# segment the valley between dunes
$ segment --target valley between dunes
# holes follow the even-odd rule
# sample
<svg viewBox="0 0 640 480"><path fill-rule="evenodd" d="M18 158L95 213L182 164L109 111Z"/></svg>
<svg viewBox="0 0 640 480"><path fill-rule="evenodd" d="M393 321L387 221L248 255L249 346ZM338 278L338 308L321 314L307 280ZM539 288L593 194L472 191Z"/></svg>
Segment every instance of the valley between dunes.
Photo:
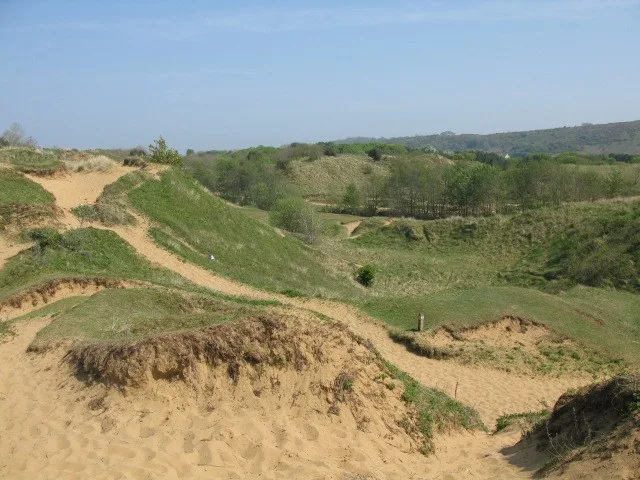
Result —
<svg viewBox="0 0 640 480"><path fill-rule="evenodd" d="M203 408L202 401L179 382L163 383L137 391L112 389L79 381L62 361L60 349L41 354L27 353L27 348L38 331L50 322L50 318L34 318L16 323L15 332L0 342L0 476L7 478L198 478L403 479L530 478L538 461L534 453L526 457L504 450L517 442L521 433L512 429L499 434L456 432L435 436L435 452L427 457L415 452L404 437L386 438L383 425L372 416L370 434L364 435L351 417L333 417L319 411L313 393L294 395L291 403L275 396L254 397L249 386L240 383L234 392L216 398L215 408ZM385 327L353 307L333 301L295 298L263 291L214 274L198 266L186 262L156 245L147 234L149 222L137 215L137 226L110 228L148 260L173 271L197 284L225 294L265 300L277 300L289 308L291 315L303 318L313 311L346 325L356 335L371 342L380 355L426 386L437 388L477 410L490 431L499 415L538 410L544 405L551 406L565 390L590 383L593 377L576 374L559 378L518 375L480 366L469 366L417 356L390 339ZM54 195L66 228L78 228L80 223L70 212L71 207L96 201L104 187L132 169L118 166L107 172L73 173L55 177L29 177ZM17 245L0 238L0 265L27 245ZM11 319L42 306L35 305L4 312L3 317ZM78 286L58 293L57 298L95 292ZM292 374L280 381L305 382ZM317 375L329 375L324 366L320 366Z"/></svg>

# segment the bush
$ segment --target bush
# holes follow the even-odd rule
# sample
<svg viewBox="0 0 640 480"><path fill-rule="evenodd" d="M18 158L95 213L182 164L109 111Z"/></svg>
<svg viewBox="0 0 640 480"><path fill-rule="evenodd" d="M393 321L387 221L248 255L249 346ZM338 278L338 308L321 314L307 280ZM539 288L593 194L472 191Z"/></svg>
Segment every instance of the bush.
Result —
<svg viewBox="0 0 640 480"><path fill-rule="evenodd" d="M150 154L150 161L156 163L174 165L182 165L182 157L177 150L168 148L166 141L161 135L153 144L149 146Z"/></svg>
<svg viewBox="0 0 640 480"><path fill-rule="evenodd" d="M371 265L365 265L357 269L355 276L357 282L366 287L372 286L374 280L375 274L375 267Z"/></svg>
<svg viewBox="0 0 640 480"><path fill-rule="evenodd" d="M270 221L272 225L300 235L305 243L314 243L317 239L319 231L319 219L314 208L301 198L297 197L284 197L276 202L273 208L270 212Z"/></svg>

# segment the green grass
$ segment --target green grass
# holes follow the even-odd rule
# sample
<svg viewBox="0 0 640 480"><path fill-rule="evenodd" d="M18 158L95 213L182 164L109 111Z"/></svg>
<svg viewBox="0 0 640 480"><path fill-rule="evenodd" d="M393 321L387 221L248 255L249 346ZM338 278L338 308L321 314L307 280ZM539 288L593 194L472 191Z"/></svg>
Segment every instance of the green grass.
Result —
<svg viewBox="0 0 640 480"><path fill-rule="evenodd" d="M435 433L463 428L468 430L485 428L477 412L471 408L451 398L441 391L423 386L411 377L387 361L383 362L393 378L401 381L404 385L403 400L416 408L418 419L418 427L426 439L432 439Z"/></svg>
<svg viewBox="0 0 640 480"><path fill-rule="evenodd" d="M446 324L456 327L470 326L497 319L505 315L526 317L543 323L553 330L567 336L587 348L600 352L610 358L621 358L633 364L640 364L640 296L629 293L580 287L561 295L550 295L534 289L517 287L493 287L469 289L453 289L430 295L406 297L381 297L364 300L360 306L371 315L401 329L412 329L416 327L416 318L421 311L425 314L425 326L430 329ZM592 295L591 303L582 300Z"/></svg>
<svg viewBox="0 0 640 480"><path fill-rule="evenodd" d="M47 191L38 184L28 179L21 174L11 169L0 169L0 206L16 204L29 205L35 205L52 204L55 200L52 194Z"/></svg>
<svg viewBox="0 0 640 480"><path fill-rule="evenodd" d="M70 302L63 307L59 305L53 305L50 311L55 313L54 320L37 334L36 343L62 339L107 341L112 340L136 340L156 334L201 328L210 325L243 318L252 313L257 308L245 303L240 303L207 295L186 293L155 288L134 288L128 289L104 290L81 301ZM39 316L47 312L39 311Z"/></svg>
<svg viewBox="0 0 640 480"><path fill-rule="evenodd" d="M156 223L157 227L152 230L152 236L158 244L192 262L217 273L250 285L274 291L294 289L306 294L336 297L354 292L356 288L349 278L349 272L335 270L326 266L324 256L291 237L281 237L270 227L247 216L242 209L231 207L208 192L194 180L172 168L163 174L161 180L149 180L128 194L132 204ZM215 255L216 261L208 260L211 254Z"/></svg>
<svg viewBox="0 0 640 480"><path fill-rule="evenodd" d="M32 248L23 252L9 260L0 272L0 300L26 287L55 278L66 276L91 277L106 277L145 281L164 286L194 290L200 289L174 272L163 268L155 267L113 232L91 228L83 228L65 232L51 245L42 245L38 243Z"/></svg>
<svg viewBox="0 0 640 480"><path fill-rule="evenodd" d="M46 152L38 153L36 150L28 148L0 148L0 163L8 163L13 165L18 169L22 171L43 170L54 170L63 166L62 160L56 155L50 152Z"/></svg>

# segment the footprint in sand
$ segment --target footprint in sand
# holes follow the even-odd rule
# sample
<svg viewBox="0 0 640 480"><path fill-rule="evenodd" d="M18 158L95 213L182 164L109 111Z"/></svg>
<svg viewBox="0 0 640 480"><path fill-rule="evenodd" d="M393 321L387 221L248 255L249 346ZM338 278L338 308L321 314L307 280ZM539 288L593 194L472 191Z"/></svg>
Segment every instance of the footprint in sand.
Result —
<svg viewBox="0 0 640 480"><path fill-rule="evenodd" d="M320 435L318 429L313 426L309 424L302 424L302 429L305 439L309 441L317 441Z"/></svg>
<svg viewBox="0 0 640 480"><path fill-rule="evenodd" d="M193 432L189 431L185 436L183 445L183 449L184 453L192 453L194 449L194 443L195 435Z"/></svg>
<svg viewBox="0 0 640 480"><path fill-rule="evenodd" d="M198 453L198 465L207 465L211 464L212 459L212 455L211 451L209 447L206 443L202 442L198 445L197 451Z"/></svg>

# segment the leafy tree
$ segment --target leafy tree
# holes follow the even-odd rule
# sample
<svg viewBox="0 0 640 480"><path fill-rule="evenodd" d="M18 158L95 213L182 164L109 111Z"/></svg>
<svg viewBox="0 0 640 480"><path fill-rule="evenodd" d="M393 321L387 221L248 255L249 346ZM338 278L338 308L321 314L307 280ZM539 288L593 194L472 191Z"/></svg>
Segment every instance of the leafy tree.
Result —
<svg viewBox="0 0 640 480"><path fill-rule="evenodd" d="M361 200L360 194L357 187L353 182L347 186L344 195L342 199L342 205L343 209L349 213L354 214L357 212L360 206Z"/></svg>
<svg viewBox="0 0 640 480"><path fill-rule="evenodd" d="M177 150L168 147L165 139L161 136L156 141L155 139L154 144L149 145L150 157L150 161L156 163L174 165L182 165L183 158L182 157Z"/></svg>
<svg viewBox="0 0 640 480"><path fill-rule="evenodd" d="M189 148L186 151L186 155L188 156L191 155L192 155L196 152L193 149Z"/></svg>

